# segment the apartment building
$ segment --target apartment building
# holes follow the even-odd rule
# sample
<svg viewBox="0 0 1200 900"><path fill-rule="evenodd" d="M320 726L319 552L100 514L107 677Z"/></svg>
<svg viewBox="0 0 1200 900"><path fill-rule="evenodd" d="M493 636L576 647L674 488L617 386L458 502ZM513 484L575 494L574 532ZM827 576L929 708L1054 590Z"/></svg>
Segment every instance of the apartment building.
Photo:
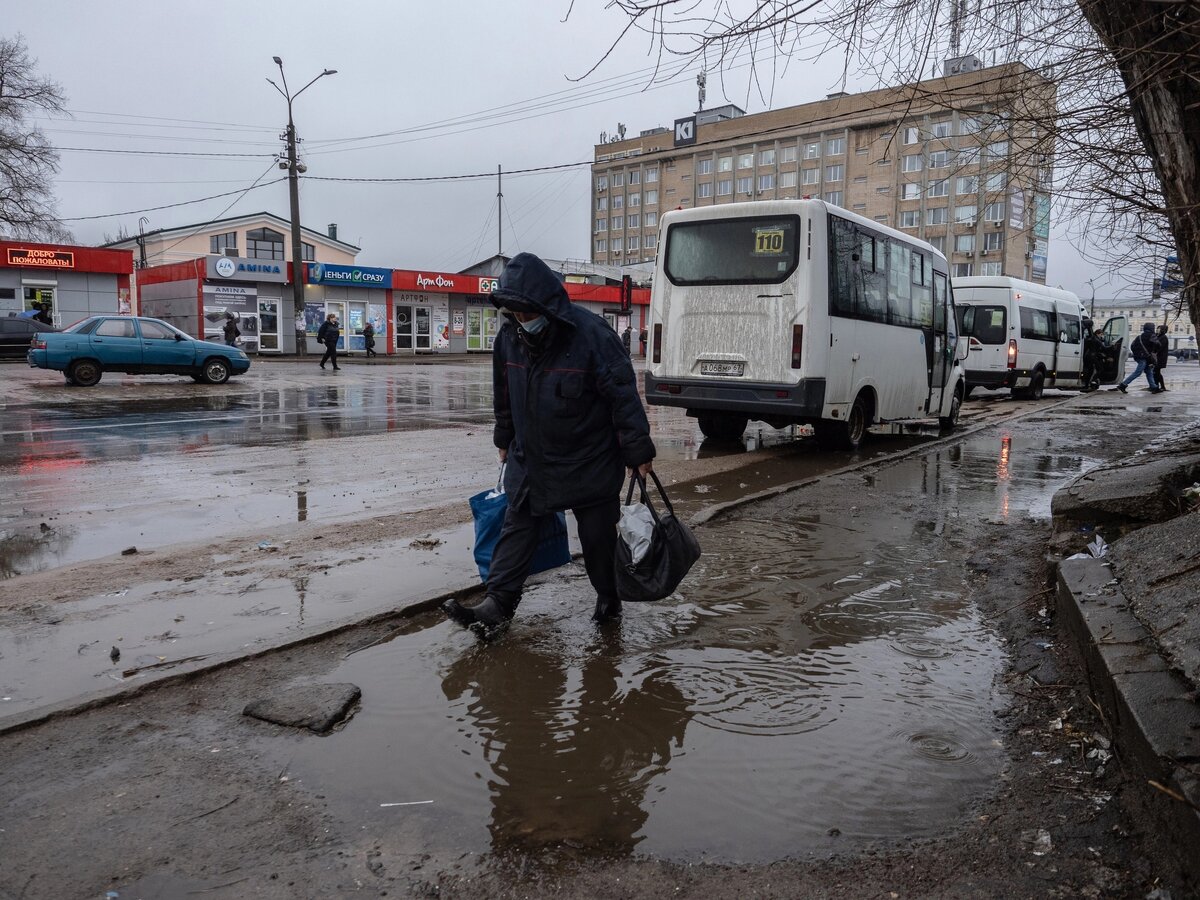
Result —
<svg viewBox="0 0 1200 900"><path fill-rule="evenodd" d="M947 75L897 87L856 94L833 94L820 101L752 115L730 104L675 120L674 128L654 127L634 137L596 144L592 176L592 261L620 266L653 260L657 251L659 215L666 210L772 198L818 198L926 240L947 255L953 276L1008 275L1044 283L1048 253L1054 85L1020 62L985 68L975 57L960 57L946 62Z"/></svg>

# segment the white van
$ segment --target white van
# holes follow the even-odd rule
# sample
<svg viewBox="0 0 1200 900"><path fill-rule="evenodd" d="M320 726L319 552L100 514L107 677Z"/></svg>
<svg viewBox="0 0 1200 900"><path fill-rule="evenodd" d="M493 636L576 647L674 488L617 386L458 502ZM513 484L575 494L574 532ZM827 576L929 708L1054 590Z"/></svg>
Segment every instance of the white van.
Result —
<svg viewBox="0 0 1200 900"><path fill-rule="evenodd" d="M1081 377L1084 366L1082 319L1087 315L1076 294L1009 277L966 277L953 279L953 289L961 335L969 339L968 357L964 365L968 393L976 388L993 389L1008 388L1017 398L1040 399L1045 388L1079 390L1085 387ZM1114 383L1123 366L1126 351L1127 321L1123 316L1110 319L1099 334L1107 346L1097 368L1100 383Z"/></svg>

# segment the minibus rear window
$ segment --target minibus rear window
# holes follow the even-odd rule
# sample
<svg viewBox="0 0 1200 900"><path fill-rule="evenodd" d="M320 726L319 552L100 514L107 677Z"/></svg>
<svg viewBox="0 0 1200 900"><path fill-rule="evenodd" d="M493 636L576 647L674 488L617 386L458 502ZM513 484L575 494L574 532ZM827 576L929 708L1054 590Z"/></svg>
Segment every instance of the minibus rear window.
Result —
<svg viewBox="0 0 1200 900"><path fill-rule="evenodd" d="M1002 306L972 305L958 307L960 323L960 336L975 337L981 344L1004 344L1007 340L1006 309Z"/></svg>
<svg viewBox="0 0 1200 900"><path fill-rule="evenodd" d="M796 270L799 256L799 216L776 216L727 219L672 224L667 230L665 272L673 285L773 284L782 283Z"/></svg>

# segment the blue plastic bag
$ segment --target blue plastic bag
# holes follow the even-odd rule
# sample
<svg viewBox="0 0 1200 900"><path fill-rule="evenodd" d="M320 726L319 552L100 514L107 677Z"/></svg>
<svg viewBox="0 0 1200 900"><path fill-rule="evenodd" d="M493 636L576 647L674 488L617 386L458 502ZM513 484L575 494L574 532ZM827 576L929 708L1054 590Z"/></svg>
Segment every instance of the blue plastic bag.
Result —
<svg viewBox="0 0 1200 900"><path fill-rule="evenodd" d="M469 501L474 520L475 534L474 558L482 580L486 583L495 546L500 535L508 504L507 495L502 491L502 483L496 489L482 492L471 497ZM566 564L571 561L566 524L565 514L561 511L544 519L542 524L530 574L546 571Z"/></svg>

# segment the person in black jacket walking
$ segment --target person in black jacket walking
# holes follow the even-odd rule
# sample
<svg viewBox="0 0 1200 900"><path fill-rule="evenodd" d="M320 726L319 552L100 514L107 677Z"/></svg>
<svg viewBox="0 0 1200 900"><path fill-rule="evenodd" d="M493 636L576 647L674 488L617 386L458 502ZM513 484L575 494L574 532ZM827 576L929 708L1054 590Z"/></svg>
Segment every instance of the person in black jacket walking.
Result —
<svg viewBox="0 0 1200 900"><path fill-rule="evenodd" d="M1169 346L1170 340L1167 325L1160 325L1157 330L1156 337L1158 344L1156 353L1155 376L1159 389L1163 391L1167 390L1163 374L1169 358Z"/></svg>
<svg viewBox="0 0 1200 900"><path fill-rule="evenodd" d="M339 370L337 359L337 345L340 335L340 329L336 314L330 313L318 331L317 340L325 345L326 349L319 366L324 369L327 361L332 361L332 366L335 371Z"/></svg>
<svg viewBox="0 0 1200 900"><path fill-rule="evenodd" d="M1153 370L1157 355L1158 343L1155 337L1155 329L1153 324L1148 322L1143 324L1143 331L1130 343L1130 351L1136 363L1134 371L1115 387L1111 389L1125 393L1128 385L1144 372L1149 384L1149 390L1154 393L1162 391L1155 379Z"/></svg>
<svg viewBox="0 0 1200 900"><path fill-rule="evenodd" d="M451 599L442 606L448 616L465 627L476 626L486 636L507 623L515 612L533 559L542 518L570 508L576 518L586 571L597 596L593 619L600 622L620 616L614 566L621 489L627 470L650 473L655 452L631 361L619 336L601 317L572 305L559 278L537 256L521 252L507 264L490 298L506 319L495 340L493 358L495 428L493 441L505 466L504 485L509 504L490 567L484 601L468 608Z"/></svg>

